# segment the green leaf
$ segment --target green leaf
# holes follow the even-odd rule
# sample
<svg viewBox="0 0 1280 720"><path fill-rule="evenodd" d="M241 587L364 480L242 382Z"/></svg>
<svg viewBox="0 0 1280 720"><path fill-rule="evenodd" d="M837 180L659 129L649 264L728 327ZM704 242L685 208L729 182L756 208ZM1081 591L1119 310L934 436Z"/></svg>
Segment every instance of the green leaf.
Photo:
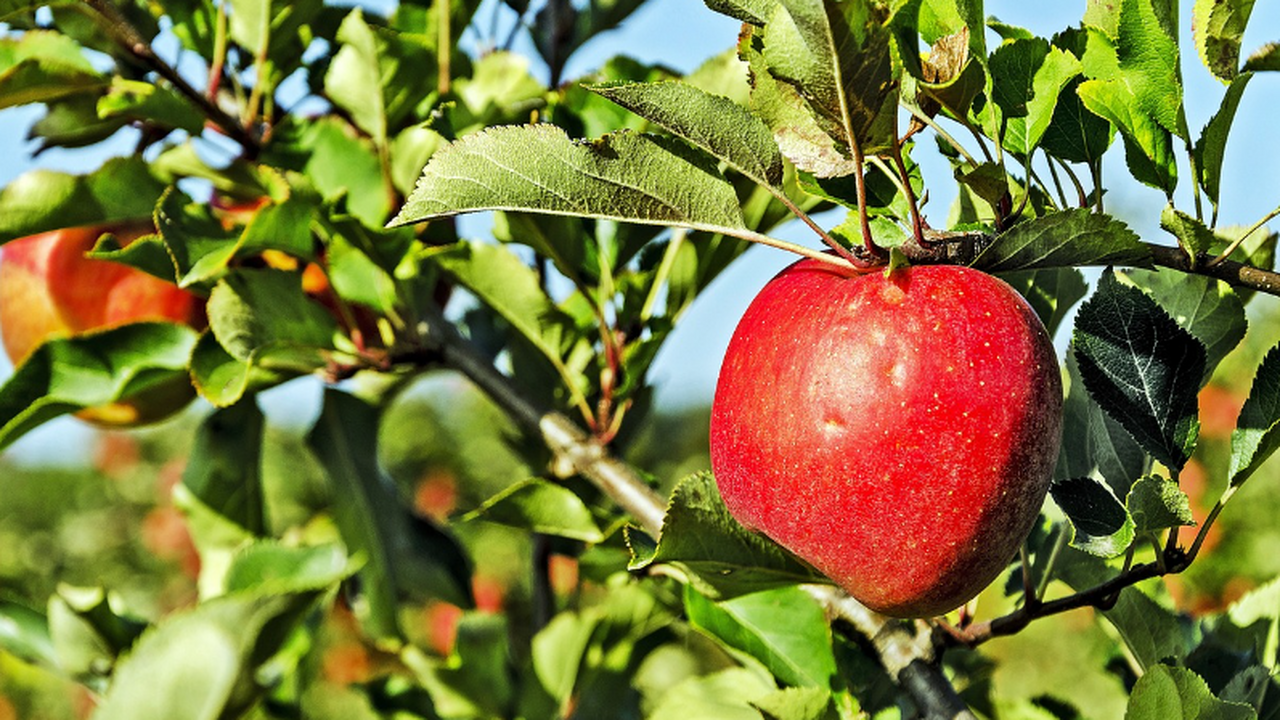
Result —
<svg viewBox="0 0 1280 720"><path fill-rule="evenodd" d="M825 3L821 0L780 0L763 29L763 57L774 77L794 86L805 99L828 135L848 149L857 144L868 152L888 146L897 107L889 46L890 36L879 15L880 10L867 0L852 0L841 3ZM887 123L885 114L891 100L892 104Z"/></svg>
<svg viewBox="0 0 1280 720"><path fill-rule="evenodd" d="M1095 402L1085 388L1074 352L1067 354L1066 363L1069 380L1069 391L1065 400L1062 443L1054 477L1060 480L1097 474L1109 485L1117 496L1127 495L1134 481L1144 473L1147 455L1127 431Z"/></svg>
<svg viewBox="0 0 1280 720"><path fill-rule="evenodd" d="M414 192L392 224L403 224L483 210L512 210L582 216L650 224L683 226L731 235L743 230L743 221L734 189L706 159L677 143L634 133L613 134L588 143L575 143L558 127L545 125L493 128L469 135L439 150L430 160Z"/></svg>
<svg viewBox="0 0 1280 720"><path fill-rule="evenodd" d="M74 95L100 90L108 84L106 78L97 72L84 56L80 46L68 36L49 30L28 30L18 38L8 37L0 39L0 109L32 103L48 102Z"/></svg>
<svg viewBox="0 0 1280 720"><path fill-rule="evenodd" d="M783 178L782 158L769 129L764 122L730 99L707 93L684 83L671 81L659 83L640 83L606 86L592 86L588 88L694 144L760 184L779 188Z"/></svg>
<svg viewBox="0 0 1280 720"><path fill-rule="evenodd" d="M1050 487L1051 497L1071 522L1073 533L1070 546L1090 554L1105 558L1117 557L1128 549L1135 537L1135 524L1129 513L1107 486L1087 477L1081 477L1055 482Z"/></svg>
<svg viewBox="0 0 1280 720"><path fill-rule="evenodd" d="M296 150L306 158L305 172L326 201L332 203L344 200L348 211L366 225L375 229L383 226L391 209L391 199L376 146L337 117L325 117L306 125L298 133Z"/></svg>
<svg viewBox="0 0 1280 720"><path fill-rule="evenodd" d="M58 665L47 617L30 608L9 600L0 600L0 649L28 662L41 664L52 669Z"/></svg>
<svg viewBox="0 0 1280 720"><path fill-rule="evenodd" d="M200 135L203 131L205 119L201 111L180 95L166 87L142 81L128 80L117 76L112 78L111 85L106 94L97 100L97 110L101 119L118 118L157 123L166 127L183 130L194 136Z"/></svg>
<svg viewBox="0 0 1280 720"><path fill-rule="evenodd" d="M1098 404L1125 427L1144 448L1167 467L1178 471L1184 466L1198 437L1197 395L1206 365L1206 352L1200 341L1179 326L1143 291L1120 282L1111 270L1104 272L1093 297L1082 306L1077 317L1073 343L1085 385Z"/></svg>
<svg viewBox="0 0 1280 720"><path fill-rule="evenodd" d="M139 323L75 337L51 340L42 345L27 358L0 389L0 448L7 446L29 431L62 414L98 407L148 394L177 410L183 405L174 402L190 392L186 364L196 340L196 332L189 327L168 323Z"/></svg>
<svg viewBox="0 0 1280 720"><path fill-rule="evenodd" d="M989 61L990 72L993 79L992 98L1001 109L1005 122L1004 147L1025 158L1037 147L1052 121L1058 98L1066 84L1081 72L1080 62L1070 53L1050 45L1041 37L1004 42L992 55Z"/></svg>
<svg viewBox="0 0 1280 720"><path fill-rule="evenodd" d="M48 623L60 670L77 677L89 678L109 673L118 657L128 651L147 627L145 622L121 613L114 607L119 601L100 587L84 588L65 585L58 585L57 593L51 597L48 605L49 619Z"/></svg>
<svg viewBox="0 0 1280 720"><path fill-rule="evenodd" d="M335 543L306 547L290 547L274 541L259 541L247 546L236 554L227 572L225 581L227 593L249 593L278 595L323 590L336 584L351 575L351 568L346 554L340 545Z"/></svg>
<svg viewBox="0 0 1280 720"><path fill-rule="evenodd" d="M230 355L218 342L212 332L206 330L200 337L192 352L190 366L192 381L200 395L216 407L228 407L240 401L247 393L272 387L293 377L296 373L268 369L260 366L255 359L241 360Z"/></svg>
<svg viewBox="0 0 1280 720"><path fill-rule="evenodd" d="M1235 292L1227 283L1211 278L1168 271L1155 272L1137 272L1133 274L1134 280L1150 292L1157 304L1181 326L1199 340L1206 350L1205 370L1202 383L1207 382L1222 359L1242 341L1248 325L1243 304Z"/></svg>
<svg viewBox="0 0 1280 720"><path fill-rule="evenodd" d="M281 647L290 630L302 620L319 592L283 595L238 594L212 599L193 609L170 616L162 624L144 634L115 672L110 689L93 715L99 720L213 720L238 716L253 704L264 690L254 680L254 672Z"/></svg>
<svg viewBox="0 0 1280 720"><path fill-rule="evenodd" d="M471 606L469 586L470 570L461 550L448 535L423 521L415 521L399 500L389 480L377 464L378 409L346 393L327 388L321 414L306 441L324 467L333 499L334 519L351 554L365 560L360 572L370 633L379 638L401 637L397 616L397 601L403 593L413 592L463 606Z"/></svg>
<svg viewBox="0 0 1280 720"><path fill-rule="evenodd" d="M1176 481L1156 475L1148 475L1140 478L1133 484L1125 501L1126 507L1135 524L1135 529L1140 533L1153 532L1169 528L1195 525L1191 510L1189 497L1181 489Z"/></svg>
<svg viewBox="0 0 1280 720"><path fill-rule="evenodd" d="M532 478L515 484L489 499L481 506L463 516L463 522L478 519L510 526L534 532L593 543L603 542L604 536L586 504L574 492L563 486L536 478Z"/></svg>
<svg viewBox="0 0 1280 720"><path fill-rule="evenodd" d="M685 587L685 608L690 624L726 644L759 660L782 683L798 687L830 688L836 673L830 626L820 605L802 588L792 585L749 594L718 602L711 602L690 586ZM778 618L786 618L786 623L779 623Z"/></svg>
<svg viewBox="0 0 1280 720"><path fill-rule="evenodd" d="M40 232L62 228L150 218L166 186L154 177L140 155L108 160L97 171L81 176L40 169L24 173L0 190L0 243Z"/></svg>
<svg viewBox="0 0 1280 720"><path fill-rule="evenodd" d="M1264 358L1256 374L1248 397L1241 410L1231 441L1231 458L1228 475L1231 487L1240 486L1280 445L1280 432L1276 431L1280 423L1280 345L1271 349Z"/></svg>
<svg viewBox="0 0 1280 720"><path fill-rule="evenodd" d="M725 507L710 473L698 473L682 481L674 491L664 520L662 537L655 547L642 533L628 530L628 540L633 552L632 569L640 569L655 564L669 564L686 573L698 591L712 599L727 598L789 584L824 581L822 576L796 559L788 552L763 536L751 532L735 521Z"/></svg>
<svg viewBox="0 0 1280 720"><path fill-rule="evenodd" d="M1023 221L998 237L974 262L973 266L988 272L1001 272L1039 268L1118 264L1146 266L1151 264L1149 251L1134 232L1119 220L1084 209L1073 209Z"/></svg>
<svg viewBox="0 0 1280 720"><path fill-rule="evenodd" d="M474 126L495 125L527 120L530 114L545 104L547 89L530 74L528 57L513 52L499 51L486 54L476 62L469 77L457 77L454 82L454 90L470 112Z"/></svg>
<svg viewBox="0 0 1280 720"><path fill-rule="evenodd" d="M253 399L247 399L232 406L217 410L201 422L182 480L183 484L192 495L210 509L253 535L264 535L267 528L261 473L261 458L265 419Z"/></svg>
<svg viewBox="0 0 1280 720"><path fill-rule="evenodd" d="M1181 247L1191 255L1208 252L1217 239L1213 232L1202 222L1181 211L1174 208L1172 204L1167 204L1161 215L1161 228L1173 235Z"/></svg>
<svg viewBox="0 0 1280 720"><path fill-rule="evenodd" d="M1187 668L1156 665L1150 668L1135 682L1124 720L1167 720L1172 717L1187 720L1249 720L1257 718L1257 714L1252 707L1244 704L1224 702L1214 697L1203 678Z"/></svg>
<svg viewBox="0 0 1280 720"><path fill-rule="evenodd" d="M743 668L730 668L707 675L692 677L677 685L665 693L655 709L647 716L647 720L761 720L762 714L751 704L774 693L778 689L759 674Z"/></svg>
<svg viewBox="0 0 1280 720"><path fill-rule="evenodd" d="M832 692L826 689L817 687L807 688L791 687L781 689L753 701L752 705L761 710L767 720L825 720L835 717L835 712L832 706Z"/></svg>
<svg viewBox="0 0 1280 720"><path fill-rule="evenodd" d="M1119 82L1088 80L1080 85L1077 91L1087 110L1105 119L1120 129L1124 140L1127 166L1137 180L1172 195L1177 183L1177 169L1171 133L1154 119L1140 112L1135 106L1135 100L1131 92Z"/></svg>
<svg viewBox="0 0 1280 720"><path fill-rule="evenodd" d="M210 295L208 307L210 329L220 345L235 359L271 370L304 373L324 367L334 347L333 338L338 328L336 320L321 306L308 298L302 289L300 275L281 271L241 269L221 279Z"/></svg>
<svg viewBox="0 0 1280 720"><path fill-rule="evenodd" d="M1059 326L1071 309L1087 295L1089 287L1079 269L1072 267L1016 271L1001 274L1001 278L1017 290L1033 308L1051 337L1055 335Z"/></svg>
<svg viewBox="0 0 1280 720"><path fill-rule="evenodd" d="M1192 12L1192 27L1197 51L1202 61L1212 74L1224 82L1230 82L1236 77L1240 63L1240 46L1255 0L1195 0Z"/></svg>
<svg viewBox="0 0 1280 720"><path fill-rule="evenodd" d="M779 0L704 0L708 8L719 13L756 26L763 26L772 13Z"/></svg>
<svg viewBox="0 0 1280 720"><path fill-rule="evenodd" d="M1077 77L1067 83L1059 95L1051 120L1041 140L1041 147L1050 154L1065 161L1092 164L1100 160L1110 146L1116 130L1110 121L1090 111L1084 104L1077 91L1085 79Z"/></svg>
<svg viewBox="0 0 1280 720"><path fill-rule="evenodd" d="M226 273L230 262L239 249L240 243L235 233L226 229L212 214L206 204L193 202L175 187L167 189L157 205L155 213L156 225L165 248L177 267L179 286L184 287L212 282Z"/></svg>
<svg viewBox="0 0 1280 720"><path fill-rule="evenodd" d="M1246 72L1232 78L1218 110L1211 118L1203 129L1193 151L1201 186L1215 209L1219 203L1223 160L1230 129L1242 95L1252 77L1252 73Z"/></svg>

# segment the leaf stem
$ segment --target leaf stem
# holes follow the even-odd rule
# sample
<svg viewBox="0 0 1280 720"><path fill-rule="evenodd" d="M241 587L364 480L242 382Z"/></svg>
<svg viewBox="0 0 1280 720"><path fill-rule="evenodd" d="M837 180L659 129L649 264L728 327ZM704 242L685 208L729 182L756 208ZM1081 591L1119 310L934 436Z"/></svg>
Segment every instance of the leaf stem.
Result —
<svg viewBox="0 0 1280 720"><path fill-rule="evenodd" d="M918 121L929 127L945 142L958 152L975 169L980 163L949 133L932 118L928 116L918 108L904 105Z"/></svg>
<svg viewBox="0 0 1280 720"><path fill-rule="evenodd" d="M1229 486L1215 504L1199 529L1195 538L1187 553L1187 561L1190 562L1194 560L1200 551L1212 526L1225 505L1234 494L1239 486Z"/></svg>
<svg viewBox="0 0 1280 720"><path fill-rule="evenodd" d="M1280 214L1280 206L1270 212L1254 224L1232 243L1219 255L1207 263L1207 267L1213 267L1223 262L1242 245L1245 240L1268 222Z"/></svg>
<svg viewBox="0 0 1280 720"><path fill-rule="evenodd" d="M129 24L111 0L85 0L85 4L91 8L105 21L107 32L121 48L151 68L201 109L213 124L242 146L247 156L254 158L261 152L259 140L210 98L190 85L175 69L156 55L149 44L133 26Z"/></svg>
<svg viewBox="0 0 1280 720"><path fill-rule="evenodd" d="M438 26L437 41L437 90L441 96L448 94L451 88L451 67L452 45L451 9L452 3L448 0L436 0L435 4L438 11L437 22Z"/></svg>
<svg viewBox="0 0 1280 720"><path fill-rule="evenodd" d="M675 263L676 257L688 234L687 228L674 228L670 239L658 267L655 271L650 287L640 311L640 319L642 323L646 323L653 317L653 310L659 295L667 280Z"/></svg>
<svg viewBox="0 0 1280 720"><path fill-rule="evenodd" d="M857 207L860 225L865 247L869 255L874 258L882 258L886 256L885 251L875 244L869 224L868 205L865 172L865 157L859 142L850 135L851 148L853 155L854 173L857 199Z"/></svg>
<svg viewBox="0 0 1280 720"><path fill-rule="evenodd" d="M865 263L860 260L822 228L805 212L794 203L780 188L764 185L777 198L787 207L789 211L814 231L819 236L823 243L829 247L845 261L855 267L864 267ZM824 256L829 257L824 252Z"/></svg>
<svg viewBox="0 0 1280 720"><path fill-rule="evenodd" d="M891 150L893 159L902 183L901 190L907 200L912 222L913 234L918 242L924 242L924 224L920 212L919 203L911 183L910 174L905 164L901 146L895 130L891 143Z"/></svg>

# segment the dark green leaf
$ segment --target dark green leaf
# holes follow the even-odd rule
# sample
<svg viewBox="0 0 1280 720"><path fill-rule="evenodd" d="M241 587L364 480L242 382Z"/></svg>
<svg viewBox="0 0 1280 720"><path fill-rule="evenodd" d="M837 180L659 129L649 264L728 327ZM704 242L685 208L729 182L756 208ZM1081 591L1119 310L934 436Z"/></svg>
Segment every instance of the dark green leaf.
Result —
<svg viewBox="0 0 1280 720"><path fill-rule="evenodd" d="M292 377L297 373L267 369L261 366L253 359L240 360L230 355L218 342L212 332L206 331L201 335L192 352L190 365L192 381L200 395L216 407L228 407L240 401L246 393L272 387Z"/></svg>
<svg viewBox="0 0 1280 720"><path fill-rule="evenodd" d="M360 575L367 604L369 631L379 638L400 637L396 603L402 593L410 591L465 606L470 605L469 566L460 549L448 535L421 520L416 522L397 498L393 486L377 464L378 409L352 396L329 388L320 417L308 436L308 444L325 468L333 498L334 518L351 553L365 560Z"/></svg>
<svg viewBox="0 0 1280 720"><path fill-rule="evenodd" d="M1041 268L1118 264L1146 266L1151 264L1149 252L1138 236L1119 220L1084 209L1074 209L1047 215L1020 223L996 239L973 263L974 267L990 272L997 272Z"/></svg>
<svg viewBox="0 0 1280 720"><path fill-rule="evenodd" d="M0 600L0 649L28 662L40 664L50 668L56 667L57 660L47 618L40 613L23 605L7 600Z"/></svg>
<svg viewBox="0 0 1280 720"><path fill-rule="evenodd" d="M540 533L592 543L602 542L604 536L586 504L573 492L567 488L541 479L534 478L513 485L485 502L482 506L464 516L463 521L479 519Z"/></svg>
<svg viewBox="0 0 1280 720"><path fill-rule="evenodd" d="M588 87L593 91L623 106L701 148L761 184L780 187L783 177L782 158L767 126L758 118L728 98L710 94L680 82L664 82Z"/></svg>
<svg viewBox="0 0 1280 720"><path fill-rule="evenodd" d="M401 224L483 210L519 210L664 225L675 225L733 234L744 227L735 192L713 166L685 146L635 133L614 134L589 143L575 143L555 125L498 127L470 135L438 151L426 167L416 189L392 224Z"/></svg>
<svg viewBox="0 0 1280 720"><path fill-rule="evenodd" d="M1086 108L1078 93L1083 78L1077 77L1066 84L1060 94L1050 122L1041 140L1041 147L1055 157L1071 162L1092 164L1101 159L1112 142L1114 135L1114 127L1110 121L1093 113Z"/></svg>
<svg viewBox="0 0 1280 720"><path fill-rule="evenodd" d="M1128 432L1098 406L1085 388L1074 353L1068 353L1066 363L1069 379L1069 391L1065 400L1062 443L1054 477L1060 480L1097 474L1109 485L1117 496L1127 495L1133 482L1143 474L1147 457Z"/></svg>
<svg viewBox="0 0 1280 720"><path fill-rule="evenodd" d="M1126 720L1167 720L1172 717L1184 720L1249 720L1258 718L1256 712L1248 705L1224 702L1214 697L1203 678L1186 668L1156 665L1149 668L1145 674L1135 683L1125 716Z"/></svg>
<svg viewBox="0 0 1280 720"><path fill-rule="evenodd" d="M1236 429L1232 432L1230 469L1228 475L1232 487L1240 485L1280 446L1280 432L1276 431L1280 423L1280 346L1272 348L1264 358L1255 376L1249 396L1241 410Z"/></svg>
<svg viewBox="0 0 1280 720"><path fill-rule="evenodd" d="M1087 477L1081 477L1056 482L1051 485L1050 492L1054 501L1071 522L1073 533L1071 546L1095 556L1109 558L1123 554L1133 542L1135 535L1135 524L1129 513L1107 486Z"/></svg>
<svg viewBox="0 0 1280 720"><path fill-rule="evenodd" d="M1195 0L1192 12L1192 28L1198 53L1207 68L1218 78L1224 82L1230 82L1236 77L1240 62L1240 46L1255 0Z"/></svg>
<svg viewBox="0 0 1280 720"><path fill-rule="evenodd" d="M40 232L68 227L150 218L165 186L152 175L145 162L138 155L108 160L99 170L80 176L40 169L30 171L18 177L0 191L0 243Z"/></svg>
<svg viewBox="0 0 1280 720"><path fill-rule="evenodd" d="M1182 491L1177 482L1157 475L1148 475L1136 480L1124 502L1139 533L1153 532L1169 528L1195 525L1191 510L1189 497Z"/></svg>
<svg viewBox="0 0 1280 720"><path fill-rule="evenodd" d="M1219 109L1211 118L1203 129L1194 147L1194 157L1200 177L1200 183L1206 195L1216 209L1219 202L1223 160L1230 129L1241 98L1246 87L1252 77L1252 73L1246 72L1233 78L1224 95Z"/></svg>
<svg viewBox="0 0 1280 720"><path fill-rule="evenodd" d="M1077 317L1074 337L1075 353L1085 385L1099 405L1122 424L1151 455L1171 469L1180 470L1188 459L1198 437L1197 395L1206 365L1205 347L1192 335L1178 326L1150 297L1137 288L1121 283L1110 269L1103 274L1093 297L1082 306Z"/></svg>
<svg viewBox="0 0 1280 720"><path fill-rule="evenodd" d="M240 243L235 233L226 229L211 213L206 204L193 202L173 186L168 189L158 203L155 214L157 228L167 250L178 268L178 284L183 287L213 282L226 273L229 264L239 248Z"/></svg>
<svg viewBox="0 0 1280 720"><path fill-rule="evenodd" d="M264 424L264 417L252 398L212 413L202 421L181 482L192 495L210 509L253 535L264 535L267 528L261 474L261 458Z"/></svg>
<svg viewBox="0 0 1280 720"><path fill-rule="evenodd" d="M1266 44L1253 53L1246 61L1241 72L1266 71L1280 71L1280 43L1272 42Z"/></svg>
<svg viewBox="0 0 1280 720"><path fill-rule="evenodd" d="M830 626L820 605L803 589L793 585L749 594L718 602L711 602L690 586L685 587L685 609L691 624L729 646L756 658L784 684L800 687L830 688L836 671ZM779 623L777 618L786 618L786 623Z"/></svg>
<svg viewBox="0 0 1280 720"><path fill-rule="evenodd" d="M670 564L686 573L699 592L711 598L726 598L784 585L806 582L823 582L822 577L773 542L744 528L728 512L710 473L699 473L682 481L673 493L663 525L663 533L659 543L647 547L642 533L628 531L629 540L634 556L631 568L638 569L655 564Z"/></svg>
<svg viewBox="0 0 1280 720"><path fill-rule="evenodd" d="M1191 255L1208 252L1217 239L1213 232L1202 222L1173 207L1171 203L1165 207L1161 217L1161 228L1175 236L1180 246Z"/></svg>
<svg viewBox="0 0 1280 720"><path fill-rule="evenodd" d="M62 414L103 406L147 395L157 410L164 406L172 413L181 408L190 396L190 384L185 367L196 340L196 332L187 326L165 323L139 323L77 337L52 340L41 346L21 364L0 389L0 448L7 446L32 429ZM134 412L122 407L120 412Z"/></svg>

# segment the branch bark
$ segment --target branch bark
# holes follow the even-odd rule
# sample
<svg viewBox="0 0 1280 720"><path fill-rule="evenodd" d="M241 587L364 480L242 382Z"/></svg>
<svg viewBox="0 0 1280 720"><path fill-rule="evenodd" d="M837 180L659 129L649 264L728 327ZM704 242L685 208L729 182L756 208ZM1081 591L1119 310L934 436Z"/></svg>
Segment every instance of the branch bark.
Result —
<svg viewBox="0 0 1280 720"><path fill-rule="evenodd" d="M606 448L561 413L539 408L521 394L511 381L439 314L429 314L419 329L428 349L447 365L463 374L505 411L524 431L540 436L565 469L581 475L610 497L653 537L660 536L667 503L629 465L613 457ZM823 606L831 619L845 622L870 640L887 672L910 695L925 717L970 720L975 717L939 668L932 633L926 624L894 620L873 612L836 588L825 586L806 586L806 590Z"/></svg>

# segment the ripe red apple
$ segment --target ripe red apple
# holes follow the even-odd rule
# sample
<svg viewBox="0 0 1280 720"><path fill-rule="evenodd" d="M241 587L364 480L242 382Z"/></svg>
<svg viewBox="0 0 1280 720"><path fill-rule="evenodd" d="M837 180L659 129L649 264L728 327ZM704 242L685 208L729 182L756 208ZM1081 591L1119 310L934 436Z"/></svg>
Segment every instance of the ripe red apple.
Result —
<svg viewBox="0 0 1280 720"><path fill-rule="evenodd" d="M123 264L84 257L104 232L114 232L123 245L151 231L148 225L135 224L115 227L82 227L57 230L15 240L3 246L3 260L0 264L0 336L9 359L17 366L44 341L141 321L168 321L196 325L203 322L203 308L199 298L171 284ZM105 425L131 425L158 420L184 407L195 395L189 381L154 386L128 401L83 411L80 417Z"/></svg>
<svg viewBox="0 0 1280 720"><path fill-rule="evenodd" d="M860 274L804 259L777 275L752 302L734 333L721 370L711 415L710 446L712 467L727 509L744 525L765 534L819 569L869 608L896 617L926 617L945 613L965 603L990 583L1013 558L1042 507L1060 442L1062 385L1051 340L1029 305L1007 284L981 272L954 266L908 267L885 273Z"/></svg>

